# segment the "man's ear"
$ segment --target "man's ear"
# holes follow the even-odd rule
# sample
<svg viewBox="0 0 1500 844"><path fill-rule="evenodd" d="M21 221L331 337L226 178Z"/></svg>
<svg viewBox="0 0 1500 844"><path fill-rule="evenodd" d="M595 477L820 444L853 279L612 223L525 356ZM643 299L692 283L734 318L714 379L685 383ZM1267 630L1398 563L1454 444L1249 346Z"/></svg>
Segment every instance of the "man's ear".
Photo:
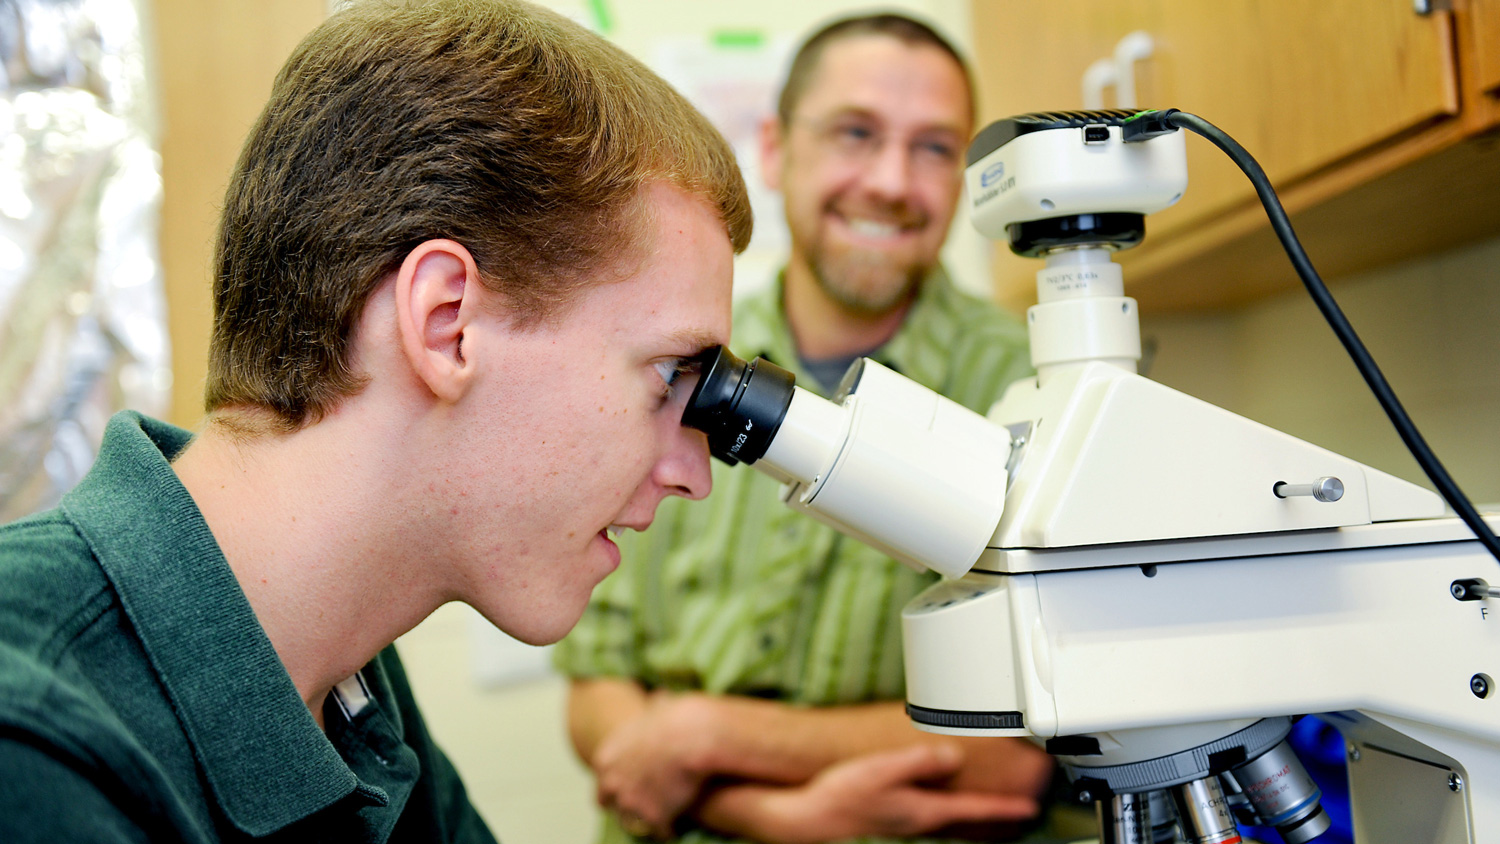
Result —
<svg viewBox="0 0 1500 844"><path fill-rule="evenodd" d="M778 118L773 115L762 119L759 126L758 144L760 157L760 167L763 183L769 190L781 191L782 171L784 160L784 140L782 127Z"/></svg>
<svg viewBox="0 0 1500 844"><path fill-rule="evenodd" d="M470 383L474 367L465 355L464 334L477 314L482 287L474 259L465 247L451 240L436 239L422 242L406 256L396 276L395 293L398 327L402 351L416 376L440 399L451 402L461 397Z"/></svg>

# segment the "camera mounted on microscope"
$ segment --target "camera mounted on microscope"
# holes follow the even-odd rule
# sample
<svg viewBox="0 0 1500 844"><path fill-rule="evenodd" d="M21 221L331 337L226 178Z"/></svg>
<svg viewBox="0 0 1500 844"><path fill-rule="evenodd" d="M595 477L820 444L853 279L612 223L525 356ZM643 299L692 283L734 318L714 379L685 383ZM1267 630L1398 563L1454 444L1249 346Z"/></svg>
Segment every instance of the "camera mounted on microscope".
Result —
<svg viewBox="0 0 1500 844"><path fill-rule="evenodd" d="M1087 247L1121 250L1138 244L1145 235L1144 216L1177 203L1188 184L1183 132L1160 134L1140 130L1138 111L1100 110L1025 114L997 121L982 130L968 148L965 176L972 222L988 238L1007 241L1016 254L1035 258L1060 249Z"/></svg>

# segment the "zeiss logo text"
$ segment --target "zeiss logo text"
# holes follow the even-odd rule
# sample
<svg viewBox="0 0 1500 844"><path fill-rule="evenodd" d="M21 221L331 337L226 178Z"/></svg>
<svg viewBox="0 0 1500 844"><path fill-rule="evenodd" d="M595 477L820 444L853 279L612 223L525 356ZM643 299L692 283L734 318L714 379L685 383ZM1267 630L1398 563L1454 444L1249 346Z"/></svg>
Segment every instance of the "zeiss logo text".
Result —
<svg viewBox="0 0 1500 844"><path fill-rule="evenodd" d="M981 187L988 188L1004 176L1005 170L1004 162L998 162L987 169L981 174L980 181Z"/></svg>

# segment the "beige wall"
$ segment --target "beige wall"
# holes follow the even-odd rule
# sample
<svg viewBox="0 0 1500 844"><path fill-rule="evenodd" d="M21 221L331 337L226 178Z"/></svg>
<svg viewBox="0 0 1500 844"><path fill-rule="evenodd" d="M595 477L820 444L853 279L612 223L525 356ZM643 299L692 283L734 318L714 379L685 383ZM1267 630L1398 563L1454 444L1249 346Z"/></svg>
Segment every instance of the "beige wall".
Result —
<svg viewBox="0 0 1500 844"><path fill-rule="evenodd" d="M1500 503L1500 331L1500 238L1334 282L1331 290L1426 439L1462 489L1476 502ZM1156 350L1149 375L1166 384L1388 472L1430 486L1305 291L1298 289L1232 313L1165 318L1143 315L1143 331Z"/></svg>

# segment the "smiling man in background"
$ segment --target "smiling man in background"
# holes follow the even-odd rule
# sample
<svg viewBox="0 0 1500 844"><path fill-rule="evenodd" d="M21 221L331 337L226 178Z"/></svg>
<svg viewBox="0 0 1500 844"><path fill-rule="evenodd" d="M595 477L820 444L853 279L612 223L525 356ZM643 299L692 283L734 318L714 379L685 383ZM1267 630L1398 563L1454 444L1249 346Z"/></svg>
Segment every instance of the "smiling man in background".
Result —
<svg viewBox="0 0 1500 844"><path fill-rule="evenodd" d="M932 580L781 505L775 482L757 473L715 465L716 492L705 502L664 506L654 528L622 546L623 569L596 593L580 626L559 646L558 664L574 678L570 706L573 743L597 776L599 800L609 810L604 841L680 835L686 841L810 842L955 831L956 822L996 822L966 831L989 836L1016 835L1035 814L1052 772L1052 760L1033 745L1014 739L954 739L917 732L904 715L899 610ZM945 40L917 20L886 14L840 20L813 35L795 56L774 118L762 128L762 163L769 185L782 192L791 240L790 261L770 289L738 305L733 348L742 357L764 356L795 373L799 384L828 396L853 360L867 355L969 407L984 412L1010 382L1030 374L1025 328L1012 316L955 289L937 260L960 194L963 153L975 122L966 64Z"/></svg>
<svg viewBox="0 0 1500 844"><path fill-rule="evenodd" d="M620 562L611 532L647 526L664 496L703 497L711 485L705 438L679 425L694 355L729 338L731 256L750 239L746 190L728 144L684 99L635 60L560 16L508 0L368 0L335 15L308 37L285 65L232 177L220 227L206 424L198 436L131 412L114 417L93 470L55 509L0 529L0 842L493 841L445 756L430 740L391 642L447 601L465 601L507 633L532 644L557 640L577 621L595 585Z"/></svg>

